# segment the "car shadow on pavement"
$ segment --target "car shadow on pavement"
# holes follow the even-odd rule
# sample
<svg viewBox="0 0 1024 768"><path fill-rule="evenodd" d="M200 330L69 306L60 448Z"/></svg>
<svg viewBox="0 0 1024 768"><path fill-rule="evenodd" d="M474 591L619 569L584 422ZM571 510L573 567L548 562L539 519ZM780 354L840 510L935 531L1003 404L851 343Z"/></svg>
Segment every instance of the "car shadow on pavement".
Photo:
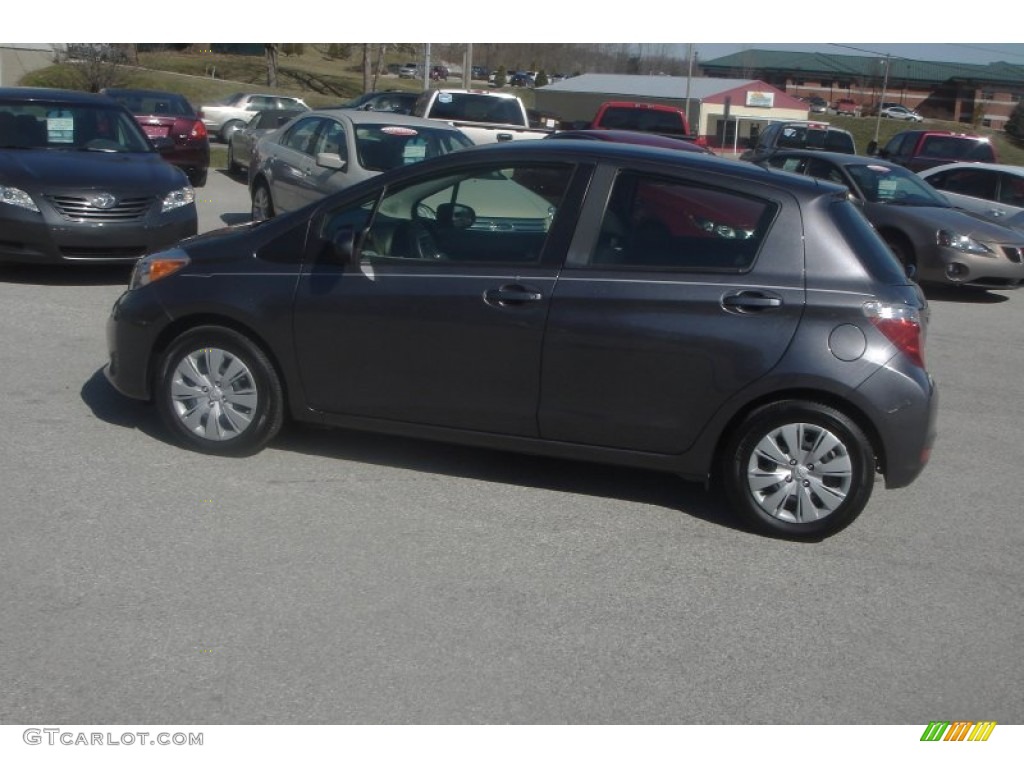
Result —
<svg viewBox="0 0 1024 768"><path fill-rule="evenodd" d="M166 443L170 443L162 429L157 411L152 405L123 396L108 382L100 368L84 383L80 391L81 398L97 418L109 424L130 429L137 429L148 436Z"/></svg>
<svg viewBox="0 0 1024 768"><path fill-rule="evenodd" d="M930 285L923 289L929 301L939 301L972 304L996 304L1005 302L1009 300L1007 293L1016 291L998 292L980 288L960 286Z"/></svg>
<svg viewBox="0 0 1024 768"><path fill-rule="evenodd" d="M613 499L673 510L723 527L742 530L730 514L723 496L716 490L706 491L700 483L689 483L668 473L543 457L336 428L325 428L289 423L267 449L346 461L405 469L423 473ZM165 444L173 444L161 423L155 407L123 396L114 389L100 369L81 388L81 398L98 419L115 426L137 430Z"/></svg>
<svg viewBox="0 0 1024 768"><path fill-rule="evenodd" d="M5 264L0 266L0 282L42 285L92 286L121 284L127 287L131 275L132 265L125 264L101 265L53 264L41 265Z"/></svg>
<svg viewBox="0 0 1024 768"><path fill-rule="evenodd" d="M689 482L670 474L634 468L560 459L337 428L325 428L289 423L272 444L270 448L327 458L393 467L432 474L620 500L673 510L724 527L742 530L729 512L724 496L716 490L705 490L702 484Z"/></svg>
<svg viewBox="0 0 1024 768"><path fill-rule="evenodd" d="M221 215L220 219L224 224L228 226L250 222L252 219L251 213L226 213Z"/></svg>

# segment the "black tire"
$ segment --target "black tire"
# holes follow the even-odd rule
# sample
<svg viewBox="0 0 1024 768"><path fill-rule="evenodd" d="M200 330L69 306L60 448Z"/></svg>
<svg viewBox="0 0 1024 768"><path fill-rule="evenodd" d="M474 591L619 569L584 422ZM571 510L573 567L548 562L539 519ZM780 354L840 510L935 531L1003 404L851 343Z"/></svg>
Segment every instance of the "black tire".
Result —
<svg viewBox="0 0 1024 768"><path fill-rule="evenodd" d="M855 422L836 409L812 401L790 400L767 405L754 411L735 430L722 455L721 477L729 502L745 524L756 532L791 539L820 539L842 530L858 516L869 500L874 486L875 462L871 443Z"/></svg>
<svg viewBox="0 0 1024 768"><path fill-rule="evenodd" d="M234 151L234 145L233 141L229 140L228 144L226 168L229 175L236 175L240 173L241 168L235 160Z"/></svg>
<svg viewBox="0 0 1024 768"><path fill-rule="evenodd" d="M245 124L239 120L230 120L221 128L220 135L221 141L226 144L228 143L232 134L237 130L243 128Z"/></svg>
<svg viewBox="0 0 1024 768"><path fill-rule="evenodd" d="M251 217L253 221L260 221L272 218L276 215L269 186L266 181L260 180L254 184L252 192L252 198Z"/></svg>
<svg viewBox="0 0 1024 768"><path fill-rule="evenodd" d="M892 252L904 267L906 274L912 278L916 278L918 268L915 253L913 247L910 243L903 235L888 233L884 238L886 243Z"/></svg>
<svg viewBox="0 0 1024 768"><path fill-rule="evenodd" d="M189 174L189 178L191 185L195 188L201 188L206 185L208 177L208 168L202 168L200 169L192 169Z"/></svg>
<svg viewBox="0 0 1024 768"><path fill-rule="evenodd" d="M174 341L160 359L155 387L158 410L164 422L179 443L203 453L232 456L250 455L262 449L278 432L283 424L284 404L283 389L275 369L265 354L244 335L220 326L201 326L188 331Z"/></svg>

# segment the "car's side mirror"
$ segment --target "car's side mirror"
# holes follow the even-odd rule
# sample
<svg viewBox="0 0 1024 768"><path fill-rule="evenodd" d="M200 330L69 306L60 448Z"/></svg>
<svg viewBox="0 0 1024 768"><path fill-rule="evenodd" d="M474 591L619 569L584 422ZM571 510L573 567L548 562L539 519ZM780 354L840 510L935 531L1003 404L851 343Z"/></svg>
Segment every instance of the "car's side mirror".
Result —
<svg viewBox="0 0 1024 768"><path fill-rule="evenodd" d="M347 162L335 153L318 153L316 156L316 165L334 170L341 171L345 169Z"/></svg>
<svg viewBox="0 0 1024 768"><path fill-rule="evenodd" d="M455 229L467 229L475 223L476 219L475 211L470 207L466 205L457 203L443 203L437 206L437 221L439 226Z"/></svg>
<svg viewBox="0 0 1024 768"><path fill-rule="evenodd" d="M342 265L350 263L354 260L356 251L356 230L350 225L339 229L331 235L329 239L325 240L323 254L327 260Z"/></svg>

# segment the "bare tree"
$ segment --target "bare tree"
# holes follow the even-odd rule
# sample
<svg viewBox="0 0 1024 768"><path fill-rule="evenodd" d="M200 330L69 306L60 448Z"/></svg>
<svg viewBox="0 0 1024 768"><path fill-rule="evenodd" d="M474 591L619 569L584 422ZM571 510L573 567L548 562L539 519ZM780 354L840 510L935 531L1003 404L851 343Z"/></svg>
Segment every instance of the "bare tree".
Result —
<svg viewBox="0 0 1024 768"><path fill-rule="evenodd" d="M97 92L104 88L116 86L121 79L121 64L125 61L124 52L109 44L93 43L69 43L62 58L64 63L71 67L82 80L83 87L92 92Z"/></svg>
<svg viewBox="0 0 1024 768"><path fill-rule="evenodd" d="M279 44L264 44L267 67L267 83L268 87L277 87L278 83L278 58Z"/></svg>

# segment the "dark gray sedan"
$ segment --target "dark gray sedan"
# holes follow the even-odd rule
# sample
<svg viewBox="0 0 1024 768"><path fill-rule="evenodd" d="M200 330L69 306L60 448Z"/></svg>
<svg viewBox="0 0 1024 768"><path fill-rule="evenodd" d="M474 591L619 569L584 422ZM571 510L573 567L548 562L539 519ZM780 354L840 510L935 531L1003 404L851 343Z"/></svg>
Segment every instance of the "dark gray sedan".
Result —
<svg viewBox="0 0 1024 768"><path fill-rule="evenodd" d="M253 220L259 220L300 208L325 196L387 171L472 146L472 142L459 130L447 123L399 114L345 109L331 109L304 113L257 143L250 168L249 180Z"/></svg>
<svg viewBox="0 0 1024 768"><path fill-rule="evenodd" d="M948 200L916 174L901 166L880 159L812 151L783 150L761 164L830 181L845 186L894 253L919 282L964 285L991 289L1014 288L1024 282L1024 233L989 222L953 207Z"/></svg>
<svg viewBox="0 0 1024 768"><path fill-rule="evenodd" d="M287 419L666 471L701 482L721 481L732 507L752 528L774 535L819 539L848 525L867 504L879 471L889 488L908 485L919 475L931 454L937 397L924 363L926 299L843 191L834 185L695 153L607 142L561 140L512 142L476 147L396 168L284 216L203 235L142 261L109 317L107 376L123 394L155 402L170 433L184 446L212 454L252 454L273 439Z"/></svg>

